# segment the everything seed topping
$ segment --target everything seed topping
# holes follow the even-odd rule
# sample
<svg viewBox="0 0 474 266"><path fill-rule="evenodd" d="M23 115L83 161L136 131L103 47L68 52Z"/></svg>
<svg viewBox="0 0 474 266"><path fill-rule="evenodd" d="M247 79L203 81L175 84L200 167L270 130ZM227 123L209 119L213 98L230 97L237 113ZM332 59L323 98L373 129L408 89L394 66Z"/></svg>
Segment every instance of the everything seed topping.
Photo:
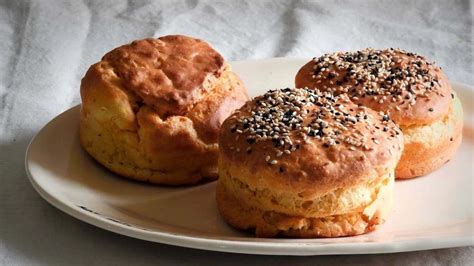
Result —
<svg viewBox="0 0 474 266"><path fill-rule="evenodd" d="M433 69L439 69L434 64L428 61L423 57L403 50L390 48L385 50L377 50L369 48L361 51L353 52L341 52L330 54L326 54L318 58L313 58L314 66L310 74L319 88L331 91L336 94L344 93L348 94L351 99L357 101L368 96L380 104L387 102L393 102L410 109L420 97L427 97L427 94L432 91L438 94L439 82L437 76L433 74Z"/></svg>
<svg viewBox="0 0 474 266"><path fill-rule="evenodd" d="M361 131L366 129L371 133L377 131L383 132L385 138L392 138L400 134L399 130L390 123L390 118L384 113L375 116L370 113L366 107L354 105L344 96L335 96L329 92L321 92L316 89L293 89L287 88L279 90L272 90L254 99L255 105L245 112L239 114L230 128L231 133L235 134L237 139L244 138L247 145L247 153L252 150L253 145L262 141L271 141L274 151L264 157L265 161L270 165L277 164L279 159L299 149L313 138L312 142L327 148L344 143L349 146L349 150L354 151L357 147L368 150L373 149L372 146L380 144L379 140L368 139Z"/></svg>

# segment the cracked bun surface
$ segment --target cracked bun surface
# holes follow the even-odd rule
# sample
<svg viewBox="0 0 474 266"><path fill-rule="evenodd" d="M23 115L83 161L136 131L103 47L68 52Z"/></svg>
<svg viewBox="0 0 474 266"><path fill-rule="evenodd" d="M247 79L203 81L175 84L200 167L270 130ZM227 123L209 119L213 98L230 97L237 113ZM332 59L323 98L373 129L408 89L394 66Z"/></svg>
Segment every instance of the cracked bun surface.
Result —
<svg viewBox="0 0 474 266"><path fill-rule="evenodd" d="M217 178L218 137L221 124L233 110L242 106L249 98L242 82L219 53L204 41L181 35L171 35L158 38L138 40L115 49L106 54L101 61L91 66L82 80L81 85L82 104L80 118L80 138L82 146L93 158L113 172L132 179L159 184L173 185L192 184L205 180Z"/></svg>
<svg viewBox="0 0 474 266"><path fill-rule="evenodd" d="M403 150L403 137L399 129L386 115L352 103L346 95L335 96L329 92L322 92L312 89L289 89L274 90L255 98L233 113L222 125L219 142L219 178L217 188L217 202L220 213L229 224L239 229L252 230L260 237L333 237L357 235L371 231L386 218L391 207L394 176L394 170Z"/></svg>
<svg viewBox="0 0 474 266"><path fill-rule="evenodd" d="M369 48L364 50L353 52L341 52L330 54L326 54L309 62L298 71L295 80L296 87L305 87L316 88L323 91L330 91L335 94L346 94L354 102L368 107L374 110L386 112L400 127L403 131L405 136L405 149L396 170L396 177L402 179L411 178L427 174L435 170L451 159L461 142L463 118L462 107L447 78L441 69L421 56L398 49L377 50Z"/></svg>

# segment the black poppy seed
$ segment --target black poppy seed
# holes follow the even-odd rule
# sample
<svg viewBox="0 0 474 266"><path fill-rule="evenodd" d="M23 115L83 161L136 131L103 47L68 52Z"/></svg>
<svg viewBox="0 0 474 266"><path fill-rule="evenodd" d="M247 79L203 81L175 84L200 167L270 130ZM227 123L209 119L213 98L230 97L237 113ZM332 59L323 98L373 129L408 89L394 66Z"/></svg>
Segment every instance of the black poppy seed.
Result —
<svg viewBox="0 0 474 266"><path fill-rule="evenodd" d="M429 108L428 110L429 112L433 112L435 110L433 108Z"/></svg>

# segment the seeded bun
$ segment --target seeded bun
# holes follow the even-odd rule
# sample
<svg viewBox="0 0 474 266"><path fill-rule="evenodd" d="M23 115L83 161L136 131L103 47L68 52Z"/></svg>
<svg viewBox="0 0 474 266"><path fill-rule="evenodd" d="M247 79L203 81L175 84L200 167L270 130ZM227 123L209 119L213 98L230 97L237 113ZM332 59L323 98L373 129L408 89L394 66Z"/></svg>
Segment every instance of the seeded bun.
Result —
<svg viewBox="0 0 474 266"><path fill-rule="evenodd" d="M218 134L221 123L235 109L240 107L249 98L241 81L232 71L221 55L204 41L184 36L175 35L152 39L139 40L115 49L105 55L101 61L91 66L82 80L81 87L82 106L80 117L80 138L82 146L97 161L112 171L123 176L138 180L170 185L191 184L204 180L217 178Z"/></svg>
<svg viewBox="0 0 474 266"><path fill-rule="evenodd" d="M396 177L401 179L417 177L432 172L450 160L459 146L462 136L462 108L459 101L456 97L447 78L439 67L428 61L424 57L398 49L390 49L382 50L366 49L361 51L329 54L324 55L309 62L300 69L295 78L296 87L308 87L331 92L335 94L347 94L352 101L378 111L382 111L388 114L400 127L405 135L405 150L396 170Z"/></svg>
<svg viewBox="0 0 474 266"><path fill-rule="evenodd" d="M400 157L404 139L399 129L387 116L351 102L346 95L339 96L308 89L285 89L271 91L248 102L225 121L220 131L219 178L217 188L218 209L226 221L235 228L253 230L260 237L284 236L289 237L332 237L358 235L374 230L377 225L383 223L391 207L394 175L394 169Z"/></svg>

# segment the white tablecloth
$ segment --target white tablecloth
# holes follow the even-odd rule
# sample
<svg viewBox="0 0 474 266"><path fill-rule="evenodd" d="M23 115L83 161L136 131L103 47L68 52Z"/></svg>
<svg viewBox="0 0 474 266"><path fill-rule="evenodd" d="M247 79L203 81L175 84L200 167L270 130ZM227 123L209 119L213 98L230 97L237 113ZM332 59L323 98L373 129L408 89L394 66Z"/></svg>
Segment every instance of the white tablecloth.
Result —
<svg viewBox="0 0 474 266"><path fill-rule="evenodd" d="M56 115L79 102L79 89L80 79L89 66L112 48L139 38L177 33L191 35L207 40L229 60L284 56L291 57L310 57L331 51L359 49L370 46L378 48L399 47L422 54L437 62L453 81L474 84L472 76L473 68L472 2L468 1L223 1L188 0L176 1L22 1L7 0L0 3L0 264L9 265L40 264L129 265L152 264L265 264L306 264L325 263L350 264L354 263L439 264L466 264L474 261L474 248L470 247L383 255L333 256L299 258L295 257L273 257L229 254L188 249L140 241L104 231L70 217L46 203L33 189L27 179L23 164L25 149L32 136L46 123Z"/></svg>

